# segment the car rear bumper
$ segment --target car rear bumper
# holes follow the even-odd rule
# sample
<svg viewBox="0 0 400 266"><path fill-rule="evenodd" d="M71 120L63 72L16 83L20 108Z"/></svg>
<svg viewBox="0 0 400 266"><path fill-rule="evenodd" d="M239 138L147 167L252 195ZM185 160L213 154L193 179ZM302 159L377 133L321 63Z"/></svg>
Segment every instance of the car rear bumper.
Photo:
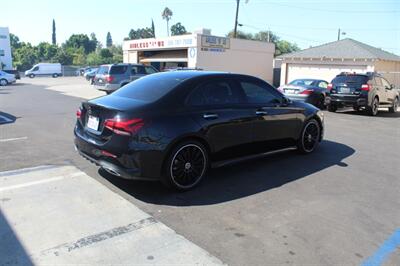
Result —
<svg viewBox="0 0 400 266"><path fill-rule="evenodd" d="M366 106L368 105L368 101L367 98L363 97L358 96L360 95L334 95L326 97L325 102L327 105L332 104L333 104L344 106Z"/></svg>
<svg viewBox="0 0 400 266"><path fill-rule="evenodd" d="M289 94L285 94L285 96L289 98L291 100L304 102L308 102L309 96L310 95L303 95L305 96L301 95Z"/></svg>
<svg viewBox="0 0 400 266"><path fill-rule="evenodd" d="M75 138L74 142L76 150L78 151L81 156L93 163L101 167L110 173L114 175L125 179L134 180L146 180L151 181L158 180L157 178L143 177L142 172L139 166L132 162L135 155L134 154L130 155L123 154L118 156L103 155L104 150L100 147L94 144L90 143L80 136L75 129ZM125 166L129 163L129 167Z"/></svg>
<svg viewBox="0 0 400 266"><path fill-rule="evenodd" d="M95 88L99 90L108 92L112 92L120 88L120 85L118 84L104 84L103 86L97 85L95 85Z"/></svg>

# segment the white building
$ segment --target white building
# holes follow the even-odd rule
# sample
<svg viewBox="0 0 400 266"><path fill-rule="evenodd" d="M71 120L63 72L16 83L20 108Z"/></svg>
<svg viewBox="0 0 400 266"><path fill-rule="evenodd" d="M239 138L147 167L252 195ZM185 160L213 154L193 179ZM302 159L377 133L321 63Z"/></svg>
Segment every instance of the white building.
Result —
<svg viewBox="0 0 400 266"><path fill-rule="evenodd" d="M0 69L10 70L13 68L12 65L12 59L10 41L9 33L9 29L6 27L0 27Z"/></svg>
<svg viewBox="0 0 400 266"><path fill-rule="evenodd" d="M202 30L192 34L168 37L166 38L156 38L133 40L125 41L123 45L123 59L124 63L137 63L150 64L161 70L171 68L179 67L198 68L211 71L221 71L246 74L256 76L272 83L273 67L273 59L275 51L275 45L271 43L213 36L211 35L209 30Z"/></svg>
<svg viewBox="0 0 400 266"><path fill-rule="evenodd" d="M381 73L392 83L398 86L400 85L400 56L387 52L383 50L357 41L352 39L345 39L314 47L300 51L287 54L277 57L281 60L281 85L285 84L299 78L307 78L324 79L329 82L340 72L355 72L359 73L368 72L377 72Z"/></svg>

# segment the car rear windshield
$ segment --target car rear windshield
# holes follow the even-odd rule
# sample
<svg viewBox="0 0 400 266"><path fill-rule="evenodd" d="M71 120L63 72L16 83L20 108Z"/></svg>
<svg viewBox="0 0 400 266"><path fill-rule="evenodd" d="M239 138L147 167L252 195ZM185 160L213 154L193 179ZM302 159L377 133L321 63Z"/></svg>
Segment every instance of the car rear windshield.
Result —
<svg viewBox="0 0 400 266"><path fill-rule="evenodd" d="M124 65L120 65L122 66L112 66L110 70L110 75L117 74L122 74L126 73L128 66Z"/></svg>
<svg viewBox="0 0 400 266"><path fill-rule="evenodd" d="M171 91L182 82L185 80L182 78L178 78L174 76L167 76L160 74L153 74L138 79L132 82L113 93L116 96L130 98L147 102L153 102L159 99Z"/></svg>
<svg viewBox="0 0 400 266"><path fill-rule="evenodd" d="M314 85L312 84L316 81L314 80L295 80L289 83L291 85L303 86L306 85L304 86L309 86Z"/></svg>
<svg viewBox="0 0 400 266"><path fill-rule="evenodd" d="M362 75L338 75L340 76L336 76L332 81L333 84L337 84L341 83L348 84L352 83L353 84L366 84L368 81L368 76Z"/></svg>

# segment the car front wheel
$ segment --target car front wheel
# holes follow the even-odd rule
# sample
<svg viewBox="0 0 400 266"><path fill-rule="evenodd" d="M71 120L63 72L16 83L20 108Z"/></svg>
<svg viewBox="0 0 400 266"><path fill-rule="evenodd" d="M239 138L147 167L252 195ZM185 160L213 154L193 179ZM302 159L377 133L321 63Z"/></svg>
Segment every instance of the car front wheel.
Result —
<svg viewBox="0 0 400 266"><path fill-rule="evenodd" d="M396 113L399 105L399 99L396 97L393 103L393 106L389 108L389 112L394 113Z"/></svg>
<svg viewBox="0 0 400 266"><path fill-rule="evenodd" d="M209 162L208 153L205 147L200 142L194 141L186 141L179 144L173 149L165 165L165 172L162 180L165 185L181 191L186 191L196 186L203 178L208 168Z"/></svg>
<svg viewBox="0 0 400 266"><path fill-rule="evenodd" d="M319 124L315 119L311 119L306 122L304 126L299 140L298 141L297 145L298 149L301 153L307 154L313 152L318 145L320 140L321 133L321 129Z"/></svg>
<svg viewBox="0 0 400 266"><path fill-rule="evenodd" d="M0 82L0 86L6 86L8 83L8 81L4 79L1 79Z"/></svg>

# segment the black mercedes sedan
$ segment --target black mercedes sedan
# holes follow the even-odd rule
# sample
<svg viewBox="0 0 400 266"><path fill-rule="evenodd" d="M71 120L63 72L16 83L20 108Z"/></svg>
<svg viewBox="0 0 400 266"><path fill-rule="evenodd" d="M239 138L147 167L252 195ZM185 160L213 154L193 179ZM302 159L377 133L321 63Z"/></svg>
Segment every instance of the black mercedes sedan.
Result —
<svg viewBox="0 0 400 266"><path fill-rule="evenodd" d="M278 152L296 149L303 153L312 153L323 138L324 122L322 111L306 103L291 101L280 92L264 81L251 76L236 74L200 71L174 71L148 75L132 82L109 95L83 102L77 113L77 122L74 130L76 148L82 156L116 176L129 179L159 180L168 186L180 190L189 190L200 182L210 167L217 167L243 160Z"/></svg>

